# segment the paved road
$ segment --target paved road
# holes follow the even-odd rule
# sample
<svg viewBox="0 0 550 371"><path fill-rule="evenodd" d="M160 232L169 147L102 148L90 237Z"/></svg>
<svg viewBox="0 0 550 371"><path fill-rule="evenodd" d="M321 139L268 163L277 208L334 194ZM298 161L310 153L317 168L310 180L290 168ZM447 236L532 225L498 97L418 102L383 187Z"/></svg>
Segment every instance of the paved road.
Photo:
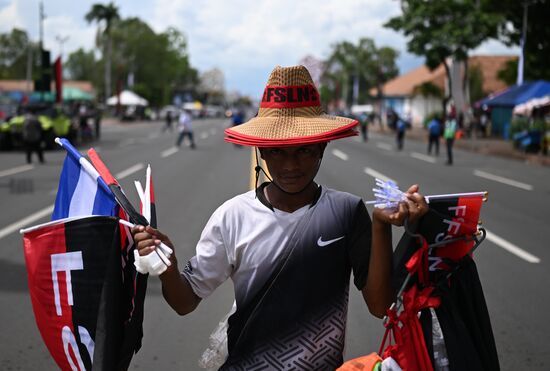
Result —
<svg viewBox="0 0 550 371"><path fill-rule="evenodd" d="M550 368L550 326L544 316L550 309L548 290L543 284L550 281L550 254L547 241L550 175L546 168L456 150L456 166L445 167L443 158L426 157L424 143L407 141L402 152L395 151L391 137L373 135L367 144L354 138L331 143L327 149L318 179L320 183L370 199L375 174L393 178L403 188L412 183L419 183L424 194L489 190L489 199L482 211L483 224L491 233L491 239L483 243L475 255L490 312L503 371L517 369L544 370ZM159 224L171 237L176 245L180 264L192 255L195 243L211 212L226 199L249 188L251 150L222 143L224 122L213 120L195 121L197 149L193 151L186 147L173 150L174 134L160 132L161 123L133 124L106 126L101 141L95 147L136 203L132 181L144 178L144 165L151 163L154 175ZM0 216L0 305L3 323L0 333L0 370L56 369L37 331L27 290L26 275L20 237L15 231L23 225L31 225L46 221L53 203L64 152L46 152L47 164L25 167L23 153L0 153L0 200L3 212ZM134 358L131 369L197 370L197 360L206 345L209 333L230 307L233 299L231 283L226 283L201 305L196 312L180 319L162 300L158 279L151 278L148 290L143 348ZM381 323L368 314L359 293L351 292L346 359L378 349L382 331ZM398 239L401 232L395 229L394 239Z"/></svg>

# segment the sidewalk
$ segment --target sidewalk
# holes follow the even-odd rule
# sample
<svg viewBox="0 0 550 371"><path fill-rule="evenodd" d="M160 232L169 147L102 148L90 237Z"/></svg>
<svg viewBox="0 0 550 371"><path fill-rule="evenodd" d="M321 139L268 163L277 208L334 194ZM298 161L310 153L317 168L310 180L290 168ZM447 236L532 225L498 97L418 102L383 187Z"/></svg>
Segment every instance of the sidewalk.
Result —
<svg viewBox="0 0 550 371"><path fill-rule="evenodd" d="M514 148L512 142L497 138L472 138L455 139L454 147L477 153L502 157L523 161L530 164L535 164L545 166L550 166L550 156L539 154L524 153ZM411 139L421 141L427 144L427 131L422 128L415 127L406 131L406 140ZM369 131L391 136L395 136L395 132L387 128L383 132L378 125L369 127ZM441 142L443 152L445 150L445 145L443 139Z"/></svg>

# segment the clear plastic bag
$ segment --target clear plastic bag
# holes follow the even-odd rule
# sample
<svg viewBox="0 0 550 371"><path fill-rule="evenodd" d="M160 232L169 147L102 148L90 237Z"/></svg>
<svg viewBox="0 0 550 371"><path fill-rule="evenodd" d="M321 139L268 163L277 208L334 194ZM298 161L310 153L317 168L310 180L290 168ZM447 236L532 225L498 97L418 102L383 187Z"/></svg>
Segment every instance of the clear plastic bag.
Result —
<svg viewBox="0 0 550 371"><path fill-rule="evenodd" d="M227 339L228 319L236 310L236 303L234 302L230 312L225 315L211 334L209 338L209 346L203 353L198 362L199 367L211 371L218 370L226 361L228 354Z"/></svg>

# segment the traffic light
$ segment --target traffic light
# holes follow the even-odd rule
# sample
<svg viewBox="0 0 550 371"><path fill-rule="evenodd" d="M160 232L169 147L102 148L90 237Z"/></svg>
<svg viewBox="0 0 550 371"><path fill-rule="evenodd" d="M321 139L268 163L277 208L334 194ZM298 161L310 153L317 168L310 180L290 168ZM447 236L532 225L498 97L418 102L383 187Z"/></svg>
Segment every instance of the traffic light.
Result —
<svg viewBox="0 0 550 371"><path fill-rule="evenodd" d="M43 72L49 70L51 67L50 55L50 51L46 50L42 50L41 53L41 67Z"/></svg>
<svg viewBox="0 0 550 371"><path fill-rule="evenodd" d="M51 92L51 82L52 76L50 56L50 51L42 49L41 52L41 74L39 79L34 80L34 90L38 92Z"/></svg>

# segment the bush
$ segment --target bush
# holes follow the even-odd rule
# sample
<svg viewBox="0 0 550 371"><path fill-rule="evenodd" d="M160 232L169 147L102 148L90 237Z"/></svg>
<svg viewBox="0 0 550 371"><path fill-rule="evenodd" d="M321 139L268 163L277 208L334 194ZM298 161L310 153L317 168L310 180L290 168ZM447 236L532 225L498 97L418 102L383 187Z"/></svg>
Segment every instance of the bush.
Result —
<svg viewBox="0 0 550 371"><path fill-rule="evenodd" d="M514 116L512 119L510 127L509 136L511 139L516 134L520 132L525 131L529 129L529 119L526 117L518 116Z"/></svg>

